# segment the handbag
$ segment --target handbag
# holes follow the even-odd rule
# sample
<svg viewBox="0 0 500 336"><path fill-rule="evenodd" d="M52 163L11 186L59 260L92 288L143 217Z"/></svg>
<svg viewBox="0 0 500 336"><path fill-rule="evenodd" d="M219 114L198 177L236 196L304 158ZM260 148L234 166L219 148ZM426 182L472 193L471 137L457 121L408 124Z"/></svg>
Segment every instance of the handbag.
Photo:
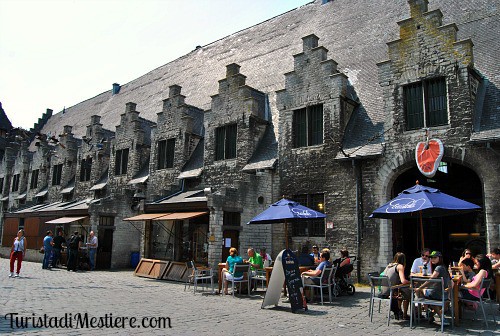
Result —
<svg viewBox="0 0 500 336"><path fill-rule="evenodd" d="M45 253L44 246L42 246L39 251L39 253L44 254Z"/></svg>

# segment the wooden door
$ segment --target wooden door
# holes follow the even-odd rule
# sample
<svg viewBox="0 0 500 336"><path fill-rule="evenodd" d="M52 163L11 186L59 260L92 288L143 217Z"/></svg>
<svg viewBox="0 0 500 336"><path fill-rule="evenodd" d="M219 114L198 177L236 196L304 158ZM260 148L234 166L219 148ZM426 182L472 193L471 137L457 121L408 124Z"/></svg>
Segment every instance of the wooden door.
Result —
<svg viewBox="0 0 500 336"><path fill-rule="evenodd" d="M239 252L239 230L224 230L223 233L223 242L222 257L221 262L225 262L227 258L229 255L229 248L231 247L235 247L238 251Z"/></svg>
<svg viewBox="0 0 500 336"><path fill-rule="evenodd" d="M96 258L96 269L111 269L111 259L113 236L113 229L105 228L107 229L103 229L99 228L98 231L98 246Z"/></svg>

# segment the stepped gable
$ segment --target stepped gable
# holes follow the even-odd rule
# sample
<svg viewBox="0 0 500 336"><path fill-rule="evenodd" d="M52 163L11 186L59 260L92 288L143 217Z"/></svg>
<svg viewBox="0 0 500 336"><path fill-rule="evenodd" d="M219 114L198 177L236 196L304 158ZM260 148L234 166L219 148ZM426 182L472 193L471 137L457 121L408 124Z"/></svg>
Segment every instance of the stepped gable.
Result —
<svg viewBox="0 0 500 336"><path fill-rule="evenodd" d="M362 145L382 129L383 117L382 91L378 83L377 63L387 58L387 42L398 38L399 30L397 22L409 17L409 6L407 1L399 0L337 0L324 4L318 0L201 47L122 86L116 95L110 90L93 97L54 115L43 128L44 133L55 133L71 120L76 137L81 137L85 132L86 125L91 115L101 115L104 128L112 128L119 123L121 113L126 103L132 101L141 107L141 116L149 120L155 120L157 111L161 110L162 102L168 93L168 87L173 84L181 85L187 98L186 103L206 110L210 108L211 96L218 91L218 79L223 77L225 65L236 62L244 69L248 81L254 88L270 95L270 106L275 120L276 111L274 91L284 88L284 74L293 70L293 55L301 51L300 38L312 34L321 37L322 45L328 49L338 63L339 70L347 75L359 97L362 106L353 117L352 134L345 142L345 147ZM496 108L499 104L500 64L496 59L499 44L498 33L500 29L500 0L430 0L428 11L439 9L443 12L443 25L455 23L458 27L457 40L471 38L474 44L474 66L487 80L486 96L481 121L482 129L500 128L500 119L495 117L497 113Z"/></svg>

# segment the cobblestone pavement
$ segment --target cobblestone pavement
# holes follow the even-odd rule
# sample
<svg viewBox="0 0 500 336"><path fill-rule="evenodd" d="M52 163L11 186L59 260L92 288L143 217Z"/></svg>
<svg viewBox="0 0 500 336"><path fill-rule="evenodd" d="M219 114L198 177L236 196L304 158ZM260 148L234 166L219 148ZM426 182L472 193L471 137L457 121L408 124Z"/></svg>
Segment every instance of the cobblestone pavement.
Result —
<svg viewBox="0 0 500 336"><path fill-rule="evenodd" d="M24 262L20 278L8 278L8 259L0 259L0 333L60 334L69 335L92 334L118 335L141 334L170 335L212 335L217 334L247 335L251 334L268 335L379 335L403 334L419 335L440 334L438 325L421 322L417 328L410 330L408 321L392 321L387 327L384 313L374 313L374 323L370 323L368 315L369 287L357 287L356 295L336 297L333 303L322 306L318 304L309 305L310 311L292 314L288 303L280 303L278 308L260 310L264 292L257 292L249 298L245 295L234 298L230 296L212 295L208 292L193 294L192 290L184 292L184 284L135 277L131 270L119 271L69 272L64 269L42 270L40 263ZM88 313L89 322L91 317L136 318L139 325L144 318L169 317L171 328L131 328L128 323L125 328L103 328L99 330L88 328L77 328L75 320L72 328L35 328L30 321L28 328L20 330L10 326L12 313L18 313L17 317L43 317L45 313L50 319L64 319L65 313L74 315ZM445 333L462 335L481 334L485 335L496 334L498 326L491 318L489 331L484 331L484 322L471 320L473 314L467 313L467 320L453 330L449 327L445 327Z"/></svg>

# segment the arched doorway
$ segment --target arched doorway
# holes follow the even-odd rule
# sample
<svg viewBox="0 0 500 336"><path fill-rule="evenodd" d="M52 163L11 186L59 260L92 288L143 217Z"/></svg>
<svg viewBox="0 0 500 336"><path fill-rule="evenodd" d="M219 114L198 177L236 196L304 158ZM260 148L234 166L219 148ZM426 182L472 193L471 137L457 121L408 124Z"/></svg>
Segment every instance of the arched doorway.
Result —
<svg viewBox="0 0 500 336"><path fill-rule="evenodd" d="M425 245L432 250L442 251L447 261L458 261L464 248L470 248L474 254L486 253L486 229L482 211L473 213L439 218L424 219L423 223L425 239ZM481 181L475 172L469 168L455 162L442 162L438 171L433 178L427 178L421 174L416 166L409 169L396 178L392 190L392 198L402 191L414 185L417 180L423 185L439 189L448 194L476 204L483 207L483 194ZM413 219L393 220L392 230L393 248L393 253L400 251L405 253L409 263L420 254L421 247L419 218Z"/></svg>

